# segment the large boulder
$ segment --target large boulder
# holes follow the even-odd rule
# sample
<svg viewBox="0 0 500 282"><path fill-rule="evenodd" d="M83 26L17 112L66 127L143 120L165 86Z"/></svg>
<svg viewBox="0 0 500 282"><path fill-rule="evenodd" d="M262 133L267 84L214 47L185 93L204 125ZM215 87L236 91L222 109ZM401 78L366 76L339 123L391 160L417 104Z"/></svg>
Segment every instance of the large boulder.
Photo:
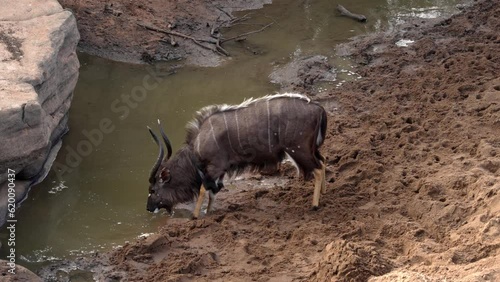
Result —
<svg viewBox="0 0 500 282"><path fill-rule="evenodd" d="M57 152L62 135L67 131L67 119L73 91L78 78L79 63L76 53L76 48L79 38L76 22L72 13L63 9L56 0L26 0L14 1L0 0L0 71L0 226L5 220L7 197L7 169L16 171L16 198L18 202L25 198L28 188L44 178Z"/></svg>
<svg viewBox="0 0 500 282"><path fill-rule="evenodd" d="M38 276L26 268L19 265L15 265L15 268L12 268L10 262L5 260L0 260L0 281L7 282L42 282L43 280Z"/></svg>

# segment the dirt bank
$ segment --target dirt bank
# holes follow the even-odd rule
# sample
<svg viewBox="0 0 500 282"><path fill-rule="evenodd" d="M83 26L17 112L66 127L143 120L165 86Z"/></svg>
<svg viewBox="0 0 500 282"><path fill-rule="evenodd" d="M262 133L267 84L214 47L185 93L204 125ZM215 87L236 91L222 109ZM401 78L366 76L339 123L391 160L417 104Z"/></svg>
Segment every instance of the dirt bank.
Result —
<svg viewBox="0 0 500 282"><path fill-rule="evenodd" d="M500 77L500 3L496 1L481 1L461 14L429 24L418 23L400 32L368 37L339 49L349 51L363 66L359 69L362 79L325 94L322 100L330 114L327 139L322 151L328 157L327 178L328 192L322 197L320 211L311 211L312 183L303 183L287 170L282 173L291 180L285 184L278 182L272 188L235 183L241 188L221 191L216 212L200 220L168 219L159 233L126 245L99 258L105 263L98 271L98 280L119 281L365 281L370 278L377 281L500 281ZM414 40L408 47L395 46L400 39Z"/></svg>
<svg viewBox="0 0 500 282"><path fill-rule="evenodd" d="M231 26L233 18L231 13L235 11L260 8L265 4L269 4L271 0L233 1L189 1L157 0L139 1L117 0L112 1L80 0L59 0L63 6L72 10L77 18L78 28L81 34L80 49L84 52L114 60L133 63L147 63L155 61L164 61L186 59L186 63L191 65L212 66L219 64L225 55L215 49L215 45L202 40L215 40L211 35L211 30ZM196 38L200 41L196 44L192 39L168 35L148 30L138 24L145 24ZM208 46L206 48L200 47L200 45ZM175 43L171 42L172 38Z"/></svg>

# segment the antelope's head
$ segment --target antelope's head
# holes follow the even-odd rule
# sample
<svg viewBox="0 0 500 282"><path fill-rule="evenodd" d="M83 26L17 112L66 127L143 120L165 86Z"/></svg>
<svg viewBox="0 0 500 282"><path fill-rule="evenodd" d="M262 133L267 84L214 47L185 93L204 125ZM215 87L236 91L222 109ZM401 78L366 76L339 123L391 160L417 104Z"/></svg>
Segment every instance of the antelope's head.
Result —
<svg viewBox="0 0 500 282"><path fill-rule="evenodd" d="M172 154L172 147L170 141L164 131L159 120L158 121L161 135L164 143L167 149L167 155L164 157L164 149L157 136L149 126L148 129L155 142L159 147L159 151L157 159L150 173L149 180L149 191L147 203L147 210L151 212L158 212L161 208L165 208L170 213L172 210L174 204L172 193L175 185L175 181L172 181L171 168L171 162L169 161Z"/></svg>

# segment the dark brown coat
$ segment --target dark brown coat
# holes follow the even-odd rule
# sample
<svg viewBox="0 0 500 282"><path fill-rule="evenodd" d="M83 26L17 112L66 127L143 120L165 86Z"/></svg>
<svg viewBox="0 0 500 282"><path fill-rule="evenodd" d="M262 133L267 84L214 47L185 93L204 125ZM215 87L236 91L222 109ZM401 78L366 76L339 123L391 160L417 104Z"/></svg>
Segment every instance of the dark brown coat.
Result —
<svg viewBox="0 0 500 282"><path fill-rule="evenodd" d="M274 165L280 162L287 156L293 161L306 179L312 175L314 170L320 169L324 160L318 150L324 140L326 132L327 116L325 111L322 107L305 96L297 94L279 94L248 100L239 105L218 105L205 107L197 113L194 120L188 124L186 145L170 160L171 149L167 137L162 133L170 155L163 159L161 145L159 160L153 168L150 179L150 195L148 199L148 210L152 211L158 208L165 208L170 211L175 204L192 200L199 192L202 183L208 191L216 193L223 187L222 180L226 174L233 175L241 172L246 169L258 170L268 165ZM154 140L159 144L158 140L151 130Z"/></svg>

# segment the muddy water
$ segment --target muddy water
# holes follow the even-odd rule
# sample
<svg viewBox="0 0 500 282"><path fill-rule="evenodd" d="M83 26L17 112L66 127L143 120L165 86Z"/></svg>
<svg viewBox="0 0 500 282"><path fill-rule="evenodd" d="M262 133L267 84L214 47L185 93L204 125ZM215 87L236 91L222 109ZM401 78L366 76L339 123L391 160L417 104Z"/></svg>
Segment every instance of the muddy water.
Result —
<svg viewBox="0 0 500 282"><path fill-rule="evenodd" d="M246 23L261 23L276 22L272 28L252 36L244 43L231 42L225 45L233 58L218 68L184 68L169 76L166 70L171 66L150 67L121 64L82 54L80 58L82 65L69 120L70 131L57 158L56 165L45 181L33 189L17 213L16 248L19 263L33 270L54 261L97 251L106 250L146 233L154 232L169 219L165 214L151 214L146 211L147 181L149 170L155 159L157 150L146 129L146 125L155 126L157 118L161 118L176 150L184 140L184 127L196 110L205 105L216 103L238 103L247 97L256 97L277 91L279 87L269 82L268 76L275 67L288 62L295 57L316 54L326 55L339 70L338 82L350 78L349 63L334 57L334 46L353 36L373 31L389 29L409 16L428 18L456 11L453 7L460 1L428 0L349 1L348 9L367 15L368 23L361 24L347 18L336 16L335 1L291 1L279 0L261 10L252 12L252 20ZM257 27L247 24L233 27L226 36L242 33ZM3 229L0 236L4 247L8 233ZM178 210L176 216L185 216L185 212ZM1 255L5 258L6 252L3 247Z"/></svg>

